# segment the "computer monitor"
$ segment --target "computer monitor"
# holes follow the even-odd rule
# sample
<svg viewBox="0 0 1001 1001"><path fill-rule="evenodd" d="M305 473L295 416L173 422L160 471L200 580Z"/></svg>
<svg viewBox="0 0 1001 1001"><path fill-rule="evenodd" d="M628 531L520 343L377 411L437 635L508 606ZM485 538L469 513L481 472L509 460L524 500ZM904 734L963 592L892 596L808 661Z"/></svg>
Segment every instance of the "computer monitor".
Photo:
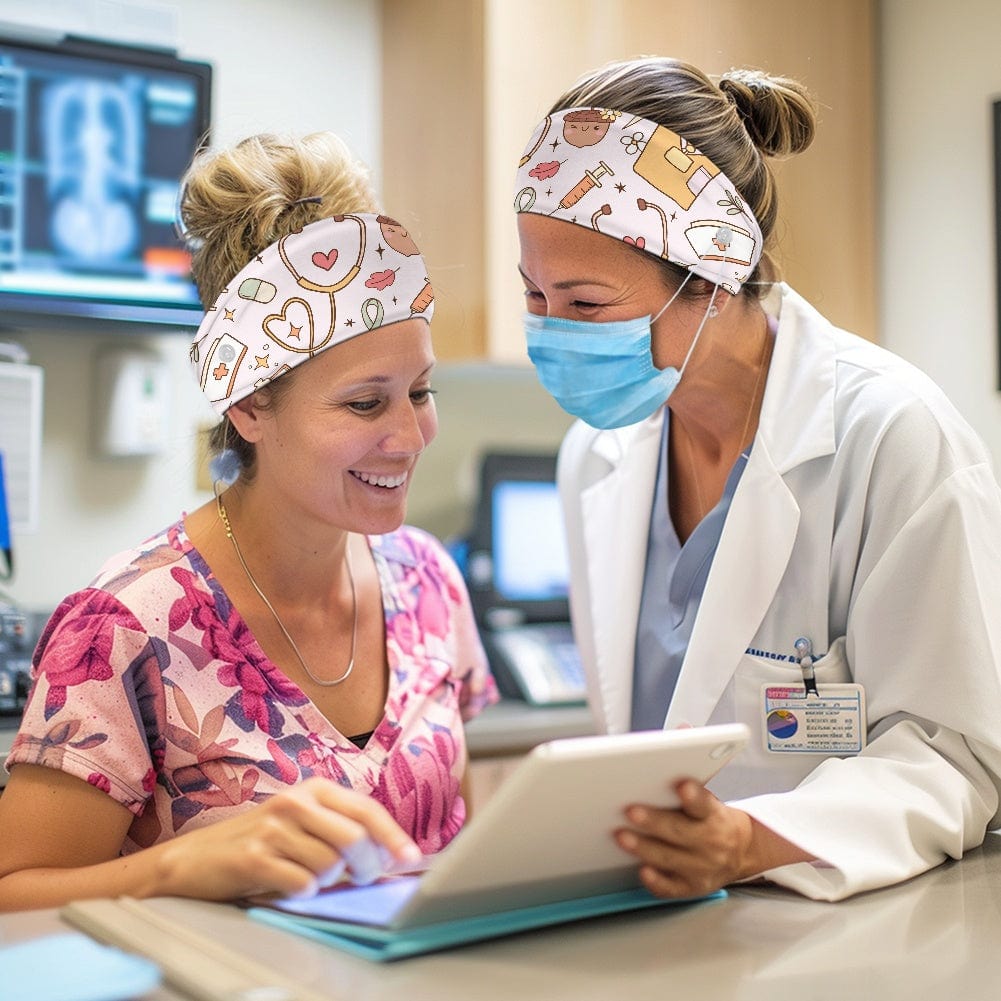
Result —
<svg viewBox="0 0 1001 1001"><path fill-rule="evenodd" d="M205 142L210 121L211 65L179 58L170 51L67 38L53 42L0 36L0 328L38 325L55 329L83 326L104 332L147 332L197 326L203 312L190 271L190 255L174 230L180 180L195 151Z"/></svg>
<svg viewBox="0 0 1001 1001"><path fill-rule="evenodd" d="M480 492L469 542L467 573L474 609L481 625L492 627L521 623L565 621L569 619L567 554L561 507L555 480L556 456L551 454L493 452L483 455L480 467Z"/></svg>
<svg viewBox="0 0 1001 1001"><path fill-rule="evenodd" d="M492 544L494 568L494 588L505 600L517 602L538 602L567 598L567 560L558 492L554 481L506 480L496 484L492 492Z"/></svg>

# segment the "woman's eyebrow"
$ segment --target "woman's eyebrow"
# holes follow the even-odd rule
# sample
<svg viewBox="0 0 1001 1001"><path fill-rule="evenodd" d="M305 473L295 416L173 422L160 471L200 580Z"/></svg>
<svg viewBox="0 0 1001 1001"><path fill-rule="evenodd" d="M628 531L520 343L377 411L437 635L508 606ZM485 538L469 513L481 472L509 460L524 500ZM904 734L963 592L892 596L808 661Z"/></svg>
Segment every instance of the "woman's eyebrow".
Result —
<svg viewBox="0 0 1001 1001"><path fill-rule="evenodd" d="M382 385L390 383L394 381L394 377L386 374L380 374L362 378L357 380L353 383L344 387L345 389L354 390L374 385ZM435 367L434 362L415 377L418 379L429 375Z"/></svg>
<svg viewBox="0 0 1001 1001"><path fill-rule="evenodd" d="M553 283L552 288L558 290L565 290L583 286L597 286L611 288L611 284L596 277L591 278L574 278L566 279ZM525 273L520 267L518 269L524 280L534 285L535 284Z"/></svg>

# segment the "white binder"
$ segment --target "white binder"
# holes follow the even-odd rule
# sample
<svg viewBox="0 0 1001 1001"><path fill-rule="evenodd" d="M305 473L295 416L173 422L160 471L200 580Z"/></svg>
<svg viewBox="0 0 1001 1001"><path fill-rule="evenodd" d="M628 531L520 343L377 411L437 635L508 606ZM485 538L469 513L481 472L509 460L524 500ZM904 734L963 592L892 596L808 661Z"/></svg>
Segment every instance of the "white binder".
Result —
<svg viewBox="0 0 1001 1001"><path fill-rule="evenodd" d="M39 526L41 449L42 439L43 371L40 366L0 361L0 451L3 455L10 526L12 532L36 532Z"/></svg>

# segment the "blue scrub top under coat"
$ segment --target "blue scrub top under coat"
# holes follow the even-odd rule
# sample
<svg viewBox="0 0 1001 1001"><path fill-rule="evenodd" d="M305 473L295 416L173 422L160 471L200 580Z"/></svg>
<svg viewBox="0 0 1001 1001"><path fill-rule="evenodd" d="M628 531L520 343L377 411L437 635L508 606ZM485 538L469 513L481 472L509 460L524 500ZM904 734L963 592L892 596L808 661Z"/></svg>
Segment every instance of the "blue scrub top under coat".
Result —
<svg viewBox="0 0 1001 1001"><path fill-rule="evenodd" d="M662 729L690 639L711 566L734 493L747 462L749 450L739 455L729 475L720 501L700 522L682 547L668 510L668 451L670 411L666 409L664 421L635 649L631 730Z"/></svg>

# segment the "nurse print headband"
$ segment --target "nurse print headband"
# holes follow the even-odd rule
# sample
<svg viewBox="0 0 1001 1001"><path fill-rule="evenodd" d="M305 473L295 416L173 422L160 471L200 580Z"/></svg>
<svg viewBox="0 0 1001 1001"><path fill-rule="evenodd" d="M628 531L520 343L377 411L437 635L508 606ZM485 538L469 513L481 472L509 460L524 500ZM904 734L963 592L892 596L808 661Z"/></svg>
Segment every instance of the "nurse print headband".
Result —
<svg viewBox="0 0 1001 1001"><path fill-rule="evenodd" d="M233 279L205 315L195 335L189 354L194 374L214 409L221 415L235 403L325 349L373 329L418 316L431 322L434 297L422 256L408 232L397 222L383 215L349 214L319 220L279 240L253 259Z"/></svg>
<svg viewBox="0 0 1001 1001"><path fill-rule="evenodd" d="M617 238L693 272L736 295L760 259L763 241L760 226L729 180L711 160L671 130L652 121L613 110L586 107L563 110L547 117L535 130L518 166L515 210L565 220Z"/></svg>

